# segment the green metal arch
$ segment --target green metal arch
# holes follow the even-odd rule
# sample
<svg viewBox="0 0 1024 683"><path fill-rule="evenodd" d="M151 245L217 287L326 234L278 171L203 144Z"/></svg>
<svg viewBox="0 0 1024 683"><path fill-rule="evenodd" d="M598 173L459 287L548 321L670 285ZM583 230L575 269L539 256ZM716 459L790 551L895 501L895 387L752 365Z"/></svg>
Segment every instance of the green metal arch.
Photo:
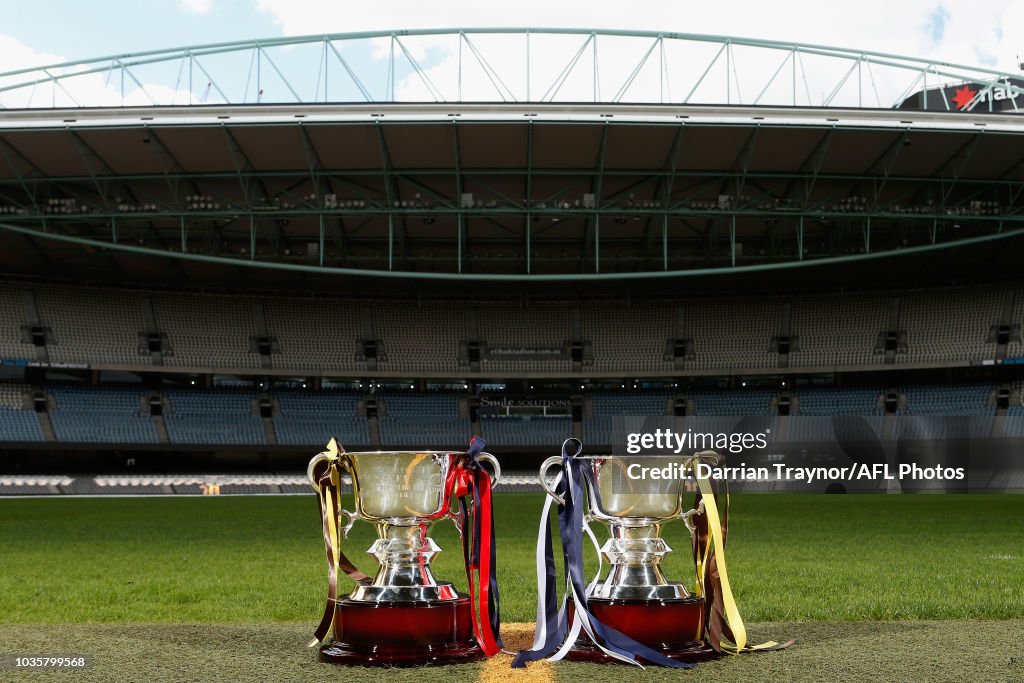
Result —
<svg viewBox="0 0 1024 683"><path fill-rule="evenodd" d="M516 274L452 273L358 269L242 259L211 255L164 250L48 232L0 222L0 230L87 247L138 255L190 260L221 265L333 275L440 281L535 282L568 282L667 279L716 275L732 275L767 272L797 268L867 262L883 258L913 255L999 241L1024 235L1024 227L969 238L903 248L899 250L862 253L802 260L741 265L729 267L710 267L680 270L602 273Z"/></svg>
<svg viewBox="0 0 1024 683"><path fill-rule="evenodd" d="M209 102L210 94L220 103L357 101L380 102L414 101L394 90L399 70L404 72L421 101L458 102L503 101L560 102L579 101L578 95L559 95L566 83L592 70L593 103L642 102L756 105L866 106L864 89L873 86L877 107L894 107L910 93L959 82L981 86L967 109L975 109L996 86L1012 95L1024 94L1024 90L1008 81L1016 75L989 68L936 61L882 52L729 36L657 31L531 28L450 28L340 33L215 43L110 55L13 70L0 74L0 106L10 108L118 106L142 103L154 105L191 105ZM431 64L416 56L406 43L422 39L451 42L458 47L458 88L440 86ZM487 39L493 35L522 40L516 74L525 66L527 84L525 92L488 59ZM624 78L610 81L602 75L600 56L608 41L635 46L636 60ZM571 58L538 65L539 87L531 90L529 83L534 64L530 62L530 40L563 39ZM315 45L315 60L294 71L307 75L317 73L315 89L295 81L287 64L297 60L280 49ZM711 60L686 62L687 73L670 73L673 49L710 48ZM381 40L389 41L388 59L359 58L346 48ZM179 64L177 82L147 80L146 68ZM490 85L482 89L463 90L463 65L481 71ZM333 100L328 85L331 66L348 88L338 94L354 97ZM217 67L210 61L229 55L250 56L248 66ZM637 90L637 79L656 71L661 82L656 98L650 88ZM832 74L805 67L808 60L821 60L840 67ZM807 86L808 76L829 95L816 102ZM758 58L742 64L736 50L756 50ZM878 93L879 82L892 85L901 94ZM677 82L688 92L671 94L671 84ZM172 98L153 92L158 87L172 91ZM264 82L277 88L264 99ZM186 65L189 74L187 88L181 82ZM579 66L592 57L593 70ZM792 88L779 87L789 77Z"/></svg>

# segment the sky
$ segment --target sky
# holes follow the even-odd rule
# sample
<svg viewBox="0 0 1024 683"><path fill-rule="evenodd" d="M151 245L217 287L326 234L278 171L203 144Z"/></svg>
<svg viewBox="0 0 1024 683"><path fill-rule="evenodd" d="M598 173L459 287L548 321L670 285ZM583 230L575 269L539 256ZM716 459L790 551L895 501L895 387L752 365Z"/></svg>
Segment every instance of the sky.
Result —
<svg viewBox="0 0 1024 683"><path fill-rule="evenodd" d="M374 0L366 3L347 0L158 0L112 1L48 0L32 3L7 1L18 10L5 12L0 28L0 72L36 65L164 47L174 47L225 41L325 33L436 27L559 27L636 29L736 36L857 48L1019 72L1019 56L1024 56L1024 0L859 0L850 3L821 0L694 2L683 0L630 0L626 2L559 0L518 0L514 2ZM437 66L446 59L446 47L427 43L421 45L425 66ZM352 58L358 61L384 58L379 48Z"/></svg>

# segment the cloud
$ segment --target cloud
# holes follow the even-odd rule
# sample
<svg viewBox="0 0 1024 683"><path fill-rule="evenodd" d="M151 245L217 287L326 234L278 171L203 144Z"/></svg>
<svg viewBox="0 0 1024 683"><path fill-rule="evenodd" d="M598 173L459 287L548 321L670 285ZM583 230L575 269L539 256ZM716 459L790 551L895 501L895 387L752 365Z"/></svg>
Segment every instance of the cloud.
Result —
<svg viewBox="0 0 1024 683"><path fill-rule="evenodd" d="M155 102L166 104L187 102L189 98L188 91L142 78L142 87L129 79L122 95L119 82L103 73L77 75L64 79L57 86L47 80L32 87L25 87L10 91L0 91L0 107L12 108L77 106L84 104L91 106L149 105ZM0 34L0 74L18 70L62 63L67 61L66 57L35 50L11 36ZM46 77L41 71L0 78L0 89L7 85ZM57 75L71 74L81 71L82 67L51 69L50 73Z"/></svg>
<svg viewBox="0 0 1024 683"><path fill-rule="evenodd" d="M57 55L37 51L11 36L0 34L0 73L6 73L11 71L61 62L65 59ZM16 94L0 91L0 106L8 107L15 106L25 106L25 103L16 104L22 97ZM25 77L0 77L0 88L15 83Z"/></svg>
<svg viewBox="0 0 1024 683"><path fill-rule="evenodd" d="M940 3L934 9L930 15L928 25L933 43L937 44L941 42L945 34L946 24L949 18L949 11Z"/></svg>
<svg viewBox="0 0 1024 683"><path fill-rule="evenodd" d="M204 15L210 13L213 8L213 0L179 0L179 7L183 10L191 14Z"/></svg>
<svg viewBox="0 0 1024 683"><path fill-rule="evenodd" d="M62 57L53 54L37 51L12 36L0 34L0 74L23 68L45 65L63 61Z"/></svg>

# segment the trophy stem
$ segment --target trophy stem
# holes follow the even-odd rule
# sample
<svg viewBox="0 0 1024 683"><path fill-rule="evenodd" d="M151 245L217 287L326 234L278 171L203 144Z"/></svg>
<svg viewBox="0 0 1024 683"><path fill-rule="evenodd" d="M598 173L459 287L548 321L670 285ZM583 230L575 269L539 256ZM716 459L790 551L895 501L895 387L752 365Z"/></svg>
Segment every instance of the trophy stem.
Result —
<svg viewBox="0 0 1024 683"><path fill-rule="evenodd" d="M431 523L422 522L417 524L405 525L382 523L377 524L378 538L367 551L376 558L380 566L370 585L356 587L349 599L361 602L401 602L455 600L458 596L451 583L440 583L435 580L430 567L431 560L442 551L428 534Z"/></svg>
<svg viewBox="0 0 1024 683"><path fill-rule="evenodd" d="M682 583L667 581L660 568L661 561L673 550L660 536L662 524L656 523L640 526L609 523L611 536L600 550L611 566L608 576L588 597L588 608L593 616L602 623L646 645L664 656L683 661L695 662L715 658L716 652L702 641L704 618L704 598L690 595ZM587 638L581 636L567 655L568 660L607 663L614 661Z"/></svg>
<svg viewBox="0 0 1024 683"><path fill-rule="evenodd" d="M661 525L629 526L613 523L609 524L611 535L600 550L611 566L608 576L603 582L595 587L592 597L633 600L648 600L681 599L690 595L681 583L667 581L659 566L663 558L673 550L661 536Z"/></svg>

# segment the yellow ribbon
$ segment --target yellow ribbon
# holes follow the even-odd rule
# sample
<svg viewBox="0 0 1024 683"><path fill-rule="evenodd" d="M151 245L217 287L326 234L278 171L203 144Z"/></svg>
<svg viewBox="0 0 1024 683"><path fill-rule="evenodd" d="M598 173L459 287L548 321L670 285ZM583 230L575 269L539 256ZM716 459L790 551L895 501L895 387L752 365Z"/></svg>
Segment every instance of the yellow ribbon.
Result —
<svg viewBox="0 0 1024 683"><path fill-rule="evenodd" d="M321 642L334 638L335 632L333 619L337 587L337 581L341 552L341 539L336 510L340 509L340 471L341 455L344 451L339 446L336 439L332 438L324 451L314 458L314 463L321 459L327 463L329 477L325 485L323 475L315 477L315 466L311 465L309 473L311 481L318 494L324 531L327 537L327 551L329 563L329 594L322 625L330 623L325 633L317 633L307 646L314 647Z"/></svg>
<svg viewBox="0 0 1024 683"><path fill-rule="evenodd" d="M703 579L712 548L717 562L725 620L732 632L735 641L733 645L721 644L722 649L735 654L752 651L780 647L776 641L769 641L756 645L747 646L746 642L747 636L745 626L732 592L726 565L725 541L715 495L708 478L696 477L704 507L704 514L707 518L709 533L709 539L705 548L699 548L695 560L698 576L697 593L702 596L706 595ZM728 504L728 493L726 499Z"/></svg>

